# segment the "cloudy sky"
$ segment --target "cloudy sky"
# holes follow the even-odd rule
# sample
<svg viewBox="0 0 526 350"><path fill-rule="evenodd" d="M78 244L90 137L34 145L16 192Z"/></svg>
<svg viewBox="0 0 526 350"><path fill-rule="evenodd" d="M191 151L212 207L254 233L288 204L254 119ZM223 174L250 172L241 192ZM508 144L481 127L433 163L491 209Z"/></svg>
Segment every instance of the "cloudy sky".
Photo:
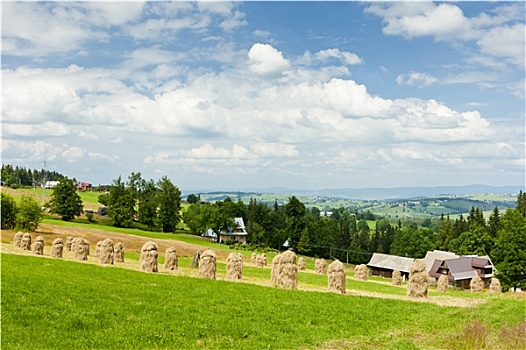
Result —
<svg viewBox="0 0 526 350"><path fill-rule="evenodd" d="M81 2L2 2L2 162L34 169L44 167L92 184L105 184L136 171L154 181L166 175L183 190L268 188L278 186L301 189L460 185L471 184L522 185L525 179L525 6L523 2L369 2Z"/></svg>

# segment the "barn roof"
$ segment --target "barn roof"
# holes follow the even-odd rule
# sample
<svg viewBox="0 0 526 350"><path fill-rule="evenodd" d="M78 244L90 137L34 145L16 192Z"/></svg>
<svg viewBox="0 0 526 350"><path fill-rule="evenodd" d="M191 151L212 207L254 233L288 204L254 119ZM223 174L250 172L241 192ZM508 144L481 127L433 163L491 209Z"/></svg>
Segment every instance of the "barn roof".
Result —
<svg viewBox="0 0 526 350"><path fill-rule="evenodd" d="M410 258L391 255L378 253L374 253L372 257L367 266L372 267L382 268L392 270L397 270L403 272L409 272L412 265L415 259Z"/></svg>
<svg viewBox="0 0 526 350"><path fill-rule="evenodd" d="M436 260L456 259L460 257L454 253L437 250L433 250L435 251L428 251L426 254L425 258L423 259L426 265L426 269L429 273L433 265Z"/></svg>

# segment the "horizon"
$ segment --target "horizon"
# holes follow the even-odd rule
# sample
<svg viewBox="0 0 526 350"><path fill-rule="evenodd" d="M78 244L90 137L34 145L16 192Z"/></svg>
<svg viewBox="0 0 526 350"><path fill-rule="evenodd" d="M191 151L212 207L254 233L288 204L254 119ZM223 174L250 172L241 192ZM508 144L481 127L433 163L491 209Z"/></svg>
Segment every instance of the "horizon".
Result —
<svg viewBox="0 0 526 350"><path fill-rule="evenodd" d="M525 4L521 2L289 2L174 2L154 1L125 3L75 2L7 2L3 4L2 49L2 162L34 169L74 169L75 177L94 184L140 172L145 179L167 177L181 189L218 188L356 189L484 185L499 186L526 182L525 81Z"/></svg>

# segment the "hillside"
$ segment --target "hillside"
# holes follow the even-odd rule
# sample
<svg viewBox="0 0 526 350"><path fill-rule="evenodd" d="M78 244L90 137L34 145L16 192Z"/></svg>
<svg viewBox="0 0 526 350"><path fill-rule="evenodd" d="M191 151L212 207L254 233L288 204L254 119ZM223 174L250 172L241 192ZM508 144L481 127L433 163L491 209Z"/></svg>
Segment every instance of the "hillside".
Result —
<svg viewBox="0 0 526 350"><path fill-rule="evenodd" d="M232 250L211 244L218 256L217 281L196 278L198 270L190 268L191 258L196 249L203 250L210 246L184 242L184 236L161 234L143 237L128 233L134 231L109 232L87 228L43 224L36 234L44 236L47 243L42 257L12 246L13 231L2 232L2 346L7 349L108 348L249 349L346 349L350 348L417 349L515 349L525 345L522 333L525 329L524 300L519 300L517 294L474 294L462 291L451 291L444 295L431 286L428 299L415 301L405 298L405 287L392 286L389 280L373 277L366 282L353 280L353 266L347 266L347 295L327 293L327 276L313 273L313 259L307 259L307 271L299 273L299 286L297 291L278 290L269 286L270 267L259 268L250 265L250 251L240 251L244 256L243 281L239 283L225 281L226 257ZM50 243L54 237L64 237L69 235L88 238L93 249L87 262L74 261L70 251L62 259L49 258ZM100 267L93 256L95 243L104 237L125 243L126 263ZM154 240L159 246L159 274L139 272L139 247L147 240ZM179 271L163 271L164 251L168 246L175 246L179 254Z"/></svg>

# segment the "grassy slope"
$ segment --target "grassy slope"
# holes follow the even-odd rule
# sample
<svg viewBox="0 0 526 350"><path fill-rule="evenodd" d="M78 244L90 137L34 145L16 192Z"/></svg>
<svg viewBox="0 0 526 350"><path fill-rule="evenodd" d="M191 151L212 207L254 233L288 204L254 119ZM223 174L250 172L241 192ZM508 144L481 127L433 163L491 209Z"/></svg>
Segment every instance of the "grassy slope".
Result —
<svg viewBox="0 0 526 350"><path fill-rule="evenodd" d="M498 337L502 327L513 326L524 320L524 302L500 296L476 308L466 309L399 300L337 295L328 293L281 290L249 284L207 280L162 274L150 274L110 267L36 257L2 254L2 349L140 348L205 349L295 349L316 348L433 349L456 348L466 340L459 341L461 327L474 319L481 319L487 328L487 349L506 348L512 349L524 344L508 342ZM320 284L327 277L300 273L304 283ZM243 274L262 273L262 269L246 268ZM383 285L387 293L394 289ZM360 288L360 284L354 284L349 288Z"/></svg>

